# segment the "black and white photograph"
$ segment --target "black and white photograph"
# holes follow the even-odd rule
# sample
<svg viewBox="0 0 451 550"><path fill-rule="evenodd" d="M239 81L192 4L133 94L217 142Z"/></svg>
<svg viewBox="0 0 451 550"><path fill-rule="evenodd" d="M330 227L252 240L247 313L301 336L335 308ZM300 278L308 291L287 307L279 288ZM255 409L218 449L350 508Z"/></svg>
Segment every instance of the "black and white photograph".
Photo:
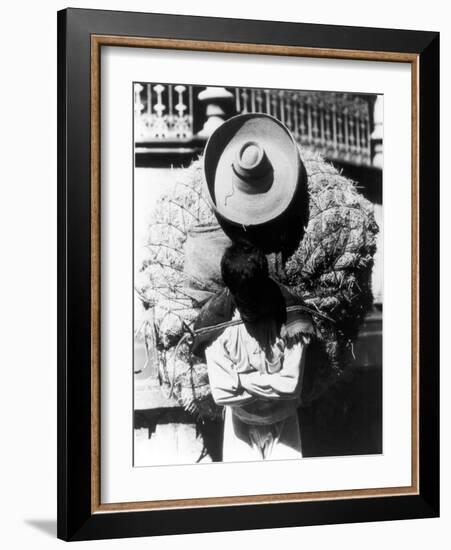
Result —
<svg viewBox="0 0 451 550"><path fill-rule="evenodd" d="M206 86L175 82L132 82L133 105L133 288L134 318L133 335L133 437L133 467L336 457L383 454L383 170L384 98L382 94L326 91Z"/></svg>
<svg viewBox="0 0 451 550"><path fill-rule="evenodd" d="M446 548L451 532L451 445L448 352L451 299L449 241L451 230L451 154L451 34L445 2L322 2L166 1L160 4L115 0L26 2L5 4L0 97L2 132L2 346L2 544L6 550L52 550L64 542L83 542L83 549L163 550L273 550L278 547L360 550Z"/></svg>

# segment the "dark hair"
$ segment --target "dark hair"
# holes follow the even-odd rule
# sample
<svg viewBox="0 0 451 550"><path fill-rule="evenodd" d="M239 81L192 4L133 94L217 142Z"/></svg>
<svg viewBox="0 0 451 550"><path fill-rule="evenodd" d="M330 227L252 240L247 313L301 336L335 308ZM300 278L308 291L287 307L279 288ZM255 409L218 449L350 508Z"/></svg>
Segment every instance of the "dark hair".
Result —
<svg viewBox="0 0 451 550"><path fill-rule="evenodd" d="M268 302L264 297L267 296L270 283L268 264L266 257L262 251L249 243L240 241L231 245L224 253L221 262L221 270L223 281L232 294L236 306L244 320L253 321L272 314Z"/></svg>
<svg viewBox="0 0 451 550"><path fill-rule="evenodd" d="M233 243L233 244L225 250L221 262L221 272L224 284L228 287L230 291L234 294L243 290L247 291L252 289L254 285L258 285L268 279L268 263L265 255L257 248L251 244L244 242Z"/></svg>

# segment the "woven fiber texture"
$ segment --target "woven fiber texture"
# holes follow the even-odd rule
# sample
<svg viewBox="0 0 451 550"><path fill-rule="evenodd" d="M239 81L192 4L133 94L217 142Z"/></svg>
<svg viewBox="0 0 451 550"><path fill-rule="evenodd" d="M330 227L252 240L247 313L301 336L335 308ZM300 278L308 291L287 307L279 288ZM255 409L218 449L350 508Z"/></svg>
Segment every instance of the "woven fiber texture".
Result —
<svg viewBox="0 0 451 550"><path fill-rule="evenodd" d="M309 223L303 239L298 248L284 265L285 283L305 304L326 314L334 320L334 325L318 317L314 319L321 339L325 342L332 368L340 369L345 365L362 321L372 303L371 274L378 230L372 204L359 193L355 184L343 176L330 164L314 153L306 153L304 161L309 178Z"/></svg>

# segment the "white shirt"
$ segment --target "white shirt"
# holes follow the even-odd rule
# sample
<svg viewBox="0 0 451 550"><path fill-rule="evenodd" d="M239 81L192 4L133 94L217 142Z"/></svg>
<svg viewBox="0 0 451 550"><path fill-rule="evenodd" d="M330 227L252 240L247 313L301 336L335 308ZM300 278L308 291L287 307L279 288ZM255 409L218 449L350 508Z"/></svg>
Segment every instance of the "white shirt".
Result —
<svg viewBox="0 0 451 550"><path fill-rule="evenodd" d="M206 351L207 366L213 398L217 404L233 407L233 413L242 421L249 424L269 424L283 420L294 413L299 403L305 359L305 349L309 339L308 332L313 332L310 322L306 322L304 316L303 327L308 327L306 331L296 334L290 333L290 326L283 325L278 335L275 322L258 322L247 325L243 323L228 327ZM233 319L240 319L238 311Z"/></svg>

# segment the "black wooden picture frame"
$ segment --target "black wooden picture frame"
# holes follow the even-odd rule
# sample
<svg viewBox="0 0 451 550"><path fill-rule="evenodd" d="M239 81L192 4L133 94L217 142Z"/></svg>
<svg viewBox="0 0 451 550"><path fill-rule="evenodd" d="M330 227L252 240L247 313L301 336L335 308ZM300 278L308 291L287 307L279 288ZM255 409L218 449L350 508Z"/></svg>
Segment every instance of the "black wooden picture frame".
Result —
<svg viewBox="0 0 451 550"><path fill-rule="evenodd" d="M58 13L58 537L67 540L79 540L171 534L434 517L439 515L439 122L439 33L431 32L336 26L76 9L67 9ZM98 494L98 432L93 429L93 417L98 411L98 382L93 374L93 359L98 362L98 310L92 306L98 302L98 285L92 275L98 265L99 250L92 238L98 211L93 209L94 182L100 177L92 155L100 146L92 123L97 107L93 100L93 60L103 43L111 43L111 37L120 44L142 45L141 40L156 39L167 45L173 40L179 48L215 51L215 44L241 46L243 52L260 48L262 54L280 49L279 55L296 55L294 48L304 49L303 55L315 55L315 49L322 57L385 60L404 60L411 63L417 74L412 96L418 108L414 123L413 166L417 163L417 189L412 192L417 201L418 230L414 238L417 248L417 294L413 301L419 313L413 323L417 341L419 383L414 396L418 405L418 457L414 465L418 473L416 494L371 494L359 497L259 503L233 502L217 506L209 505L146 509L128 509L126 503L114 510L101 509ZM92 37L109 37L110 42L95 41Z"/></svg>

